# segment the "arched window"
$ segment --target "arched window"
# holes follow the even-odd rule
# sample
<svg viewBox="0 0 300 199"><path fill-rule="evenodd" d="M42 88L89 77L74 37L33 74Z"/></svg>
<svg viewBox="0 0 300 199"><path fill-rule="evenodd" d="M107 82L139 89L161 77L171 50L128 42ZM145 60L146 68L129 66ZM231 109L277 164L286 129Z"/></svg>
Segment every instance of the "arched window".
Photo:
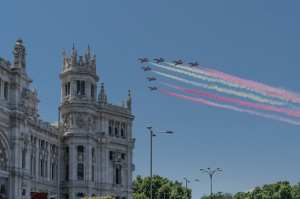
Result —
<svg viewBox="0 0 300 199"><path fill-rule="evenodd" d="M125 160L125 153L122 153L121 156L122 159Z"/></svg>
<svg viewBox="0 0 300 199"><path fill-rule="evenodd" d="M83 193L79 193L78 192L77 197L76 199L80 199L84 198L84 197Z"/></svg>
<svg viewBox="0 0 300 199"><path fill-rule="evenodd" d="M67 87L67 94L70 95L70 82L68 82Z"/></svg>
<svg viewBox="0 0 300 199"><path fill-rule="evenodd" d="M4 87L4 98L7 102L8 98L8 82L5 82Z"/></svg>
<svg viewBox="0 0 300 199"><path fill-rule="evenodd" d="M65 196L66 199L69 199L68 193L66 193Z"/></svg>
<svg viewBox="0 0 300 199"><path fill-rule="evenodd" d="M91 84L91 97L94 98L94 86L95 85Z"/></svg>
<svg viewBox="0 0 300 199"><path fill-rule="evenodd" d="M118 130L119 129L115 128L115 135L118 135Z"/></svg>
<svg viewBox="0 0 300 199"><path fill-rule="evenodd" d="M78 164L77 167L77 180L83 180L84 178L84 169L83 171L84 167L83 164Z"/></svg>
<svg viewBox="0 0 300 199"><path fill-rule="evenodd" d="M124 137L124 131L125 130L121 129L121 137Z"/></svg>
<svg viewBox="0 0 300 199"><path fill-rule="evenodd" d="M81 95L80 88L81 88L80 83L80 81L77 81L77 95Z"/></svg>
<svg viewBox="0 0 300 199"><path fill-rule="evenodd" d="M119 195L118 197L117 195L116 199L120 199Z"/></svg>
<svg viewBox="0 0 300 199"><path fill-rule="evenodd" d="M113 127L109 126L109 134L112 134L112 128Z"/></svg>
<svg viewBox="0 0 300 199"><path fill-rule="evenodd" d="M69 179L69 167L67 163L66 168L66 181L70 180Z"/></svg>
<svg viewBox="0 0 300 199"><path fill-rule="evenodd" d="M85 95L85 82L83 80L81 83L81 95Z"/></svg>
<svg viewBox="0 0 300 199"><path fill-rule="evenodd" d="M93 193L92 197L96 197L95 193L94 195Z"/></svg>

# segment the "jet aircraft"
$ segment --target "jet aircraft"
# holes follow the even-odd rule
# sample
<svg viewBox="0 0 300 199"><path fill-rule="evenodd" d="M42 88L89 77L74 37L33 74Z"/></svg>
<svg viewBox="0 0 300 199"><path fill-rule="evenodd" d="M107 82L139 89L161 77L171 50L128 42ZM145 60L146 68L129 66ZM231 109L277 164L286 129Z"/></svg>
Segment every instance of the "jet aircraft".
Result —
<svg viewBox="0 0 300 199"><path fill-rule="evenodd" d="M149 81L156 80L156 78L155 77L151 78L149 77L146 79L149 79Z"/></svg>
<svg viewBox="0 0 300 199"><path fill-rule="evenodd" d="M141 61L141 63L150 61L146 58L142 59L137 59Z"/></svg>
<svg viewBox="0 0 300 199"><path fill-rule="evenodd" d="M149 67L142 67L142 68L144 71L151 70L151 68Z"/></svg>
<svg viewBox="0 0 300 199"><path fill-rule="evenodd" d="M183 64L182 60L178 60L180 61L172 61L176 64L174 65Z"/></svg>
<svg viewBox="0 0 300 199"><path fill-rule="evenodd" d="M156 90L157 90L157 87L147 87L151 90L149 91Z"/></svg>
<svg viewBox="0 0 300 199"><path fill-rule="evenodd" d="M164 62L164 59L162 58L158 59L153 59L157 62L155 63Z"/></svg>
<svg viewBox="0 0 300 199"><path fill-rule="evenodd" d="M197 66L200 64L197 62L193 63L188 63L192 66L189 67Z"/></svg>

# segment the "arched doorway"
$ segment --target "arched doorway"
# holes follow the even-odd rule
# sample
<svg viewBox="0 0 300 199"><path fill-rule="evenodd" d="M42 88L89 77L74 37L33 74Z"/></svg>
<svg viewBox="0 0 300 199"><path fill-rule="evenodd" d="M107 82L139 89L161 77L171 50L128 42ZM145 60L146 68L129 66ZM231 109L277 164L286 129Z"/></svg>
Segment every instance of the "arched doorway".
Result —
<svg viewBox="0 0 300 199"><path fill-rule="evenodd" d="M31 199L47 199L47 196L43 193L36 193L32 195Z"/></svg>

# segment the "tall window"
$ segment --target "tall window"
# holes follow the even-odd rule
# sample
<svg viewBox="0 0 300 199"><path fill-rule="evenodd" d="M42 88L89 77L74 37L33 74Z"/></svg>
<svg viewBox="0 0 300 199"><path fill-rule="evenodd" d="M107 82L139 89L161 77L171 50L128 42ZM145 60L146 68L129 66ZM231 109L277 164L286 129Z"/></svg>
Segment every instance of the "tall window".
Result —
<svg viewBox="0 0 300 199"><path fill-rule="evenodd" d="M91 97L95 98L94 97L94 86L95 85L91 84Z"/></svg>
<svg viewBox="0 0 300 199"><path fill-rule="evenodd" d="M118 135L118 128L115 128L115 135Z"/></svg>
<svg viewBox="0 0 300 199"><path fill-rule="evenodd" d="M52 178L53 180L54 178L54 164L51 165Z"/></svg>
<svg viewBox="0 0 300 199"><path fill-rule="evenodd" d="M82 146L78 146L77 148L77 152L80 153L80 152L84 153L84 147Z"/></svg>
<svg viewBox="0 0 300 199"><path fill-rule="evenodd" d="M69 199L68 193L66 193L66 199Z"/></svg>
<svg viewBox="0 0 300 199"><path fill-rule="evenodd" d="M8 82L5 82L4 87L4 98L7 102L8 98Z"/></svg>
<svg viewBox="0 0 300 199"><path fill-rule="evenodd" d="M77 180L83 180L84 178L84 169L83 171L84 167L83 164L78 164L77 167Z"/></svg>
<svg viewBox="0 0 300 199"><path fill-rule="evenodd" d="M92 165L92 181L94 181L94 165Z"/></svg>
<svg viewBox="0 0 300 199"><path fill-rule="evenodd" d="M67 87L67 94L70 95L70 82L68 82Z"/></svg>
<svg viewBox="0 0 300 199"><path fill-rule="evenodd" d="M66 181L70 180L69 179L69 167L67 163L66 168Z"/></svg>
<svg viewBox="0 0 300 199"><path fill-rule="evenodd" d="M116 171L116 184L121 184L120 181L120 169L117 168Z"/></svg>
<svg viewBox="0 0 300 199"><path fill-rule="evenodd" d="M40 176L43 176L43 161L41 159L40 164L40 169L41 167L40 172Z"/></svg>
<svg viewBox="0 0 300 199"><path fill-rule="evenodd" d="M125 153L122 153L121 156L124 161L125 159Z"/></svg>
<svg viewBox="0 0 300 199"><path fill-rule="evenodd" d="M69 153L69 147L66 147L66 153Z"/></svg>
<svg viewBox="0 0 300 199"><path fill-rule="evenodd" d="M109 154L109 159L112 160L113 158L113 151L110 151Z"/></svg>
<svg viewBox="0 0 300 199"><path fill-rule="evenodd" d="M85 82L83 81L77 81L77 95L85 95Z"/></svg>
<svg viewBox="0 0 300 199"><path fill-rule="evenodd" d="M109 126L109 134L112 134L112 128L113 127Z"/></svg>
<svg viewBox="0 0 300 199"><path fill-rule="evenodd" d="M26 160L26 155L25 148L22 152L22 168L25 168Z"/></svg>
<svg viewBox="0 0 300 199"><path fill-rule="evenodd" d="M121 137L124 137L124 131L125 130L121 129Z"/></svg>

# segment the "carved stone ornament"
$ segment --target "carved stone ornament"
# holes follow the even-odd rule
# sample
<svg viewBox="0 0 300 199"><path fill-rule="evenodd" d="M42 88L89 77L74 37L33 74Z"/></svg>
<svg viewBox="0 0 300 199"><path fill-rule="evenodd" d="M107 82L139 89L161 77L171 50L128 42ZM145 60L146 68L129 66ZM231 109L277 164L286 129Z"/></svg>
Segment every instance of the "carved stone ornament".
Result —
<svg viewBox="0 0 300 199"><path fill-rule="evenodd" d="M84 154L82 153L78 153L77 156L77 161L83 162L84 160Z"/></svg>
<svg viewBox="0 0 300 199"><path fill-rule="evenodd" d="M3 170L7 170L7 163L8 159L7 158L5 150L6 152L6 150L1 141L0 139L0 169Z"/></svg>
<svg viewBox="0 0 300 199"><path fill-rule="evenodd" d="M68 116L64 116L63 120L63 124L64 130L68 130L70 126L70 123L67 117Z"/></svg>
<svg viewBox="0 0 300 199"><path fill-rule="evenodd" d="M91 127L92 131L95 131L96 125L96 118L92 116L89 116L88 121L89 126Z"/></svg>
<svg viewBox="0 0 300 199"><path fill-rule="evenodd" d="M27 112L28 105L29 95L29 90L27 89L23 89L22 95L19 103L19 106L21 106L22 110L23 111Z"/></svg>
<svg viewBox="0 0 300 199"><path fill-rule="evenodd" d="M79 127L84 127L85 125L85 121L84 117L80 114L76 119L76 125Z"/></svg>

